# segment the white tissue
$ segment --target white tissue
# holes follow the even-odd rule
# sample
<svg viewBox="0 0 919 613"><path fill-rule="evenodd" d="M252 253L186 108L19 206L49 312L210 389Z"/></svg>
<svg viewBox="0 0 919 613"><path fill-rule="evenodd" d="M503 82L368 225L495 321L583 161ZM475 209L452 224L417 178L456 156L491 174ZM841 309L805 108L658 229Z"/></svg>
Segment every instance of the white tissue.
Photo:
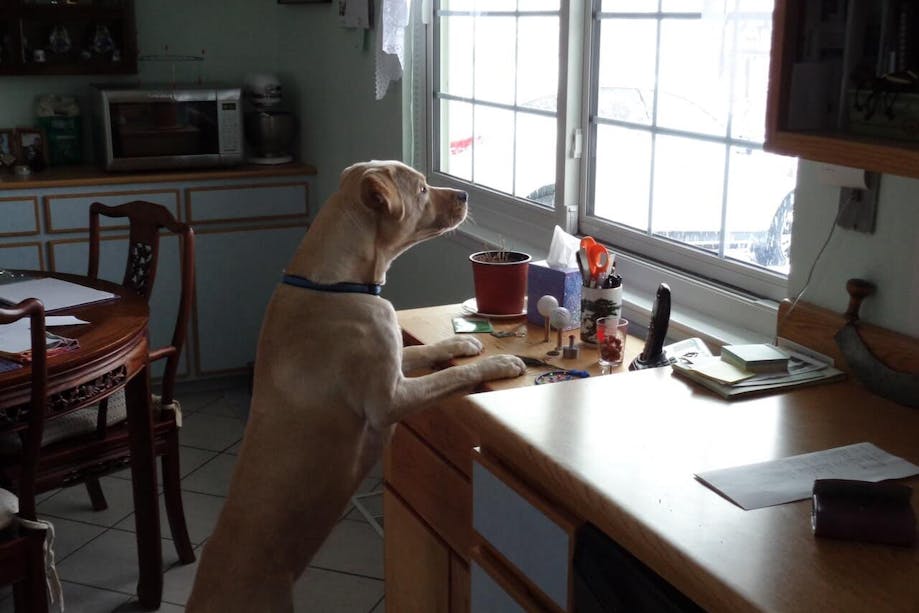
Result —
<svg viewBox="0 0 919 613"><path fill-rule="evenodd" d="M547 259L547 263L550 268L559 269L564 269L577 268L577 254L580 247L580 240L576 237L566 232L556 225L554 229L553 235Z"/></svg>

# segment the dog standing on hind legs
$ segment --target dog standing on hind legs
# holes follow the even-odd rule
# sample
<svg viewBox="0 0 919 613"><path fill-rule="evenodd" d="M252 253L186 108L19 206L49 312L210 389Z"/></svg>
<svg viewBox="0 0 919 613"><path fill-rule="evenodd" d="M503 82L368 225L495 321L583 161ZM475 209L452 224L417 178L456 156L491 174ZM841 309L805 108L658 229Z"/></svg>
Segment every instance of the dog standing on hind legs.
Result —
<svg viewBox="0 0 919 613"><path fill-rule="evenodd" d="M338 191L327 201L297 249L266 310L259 339L249 420L227 497L215 529L204 547L187 611L212 613L293 611L292 588L345 509L357 487L378 460L396 422L451 394L489 380L521 376L526 366L513 355L494 356L418 377L405 377L406 373L456 357L478 355L482 343L472 336L458 336L430 346L403 347L394 307L378 295L391 261L410 246L452 230L466 218L466 192L428 186L423 175L399 162L356 163L343 171Z"/></svg>

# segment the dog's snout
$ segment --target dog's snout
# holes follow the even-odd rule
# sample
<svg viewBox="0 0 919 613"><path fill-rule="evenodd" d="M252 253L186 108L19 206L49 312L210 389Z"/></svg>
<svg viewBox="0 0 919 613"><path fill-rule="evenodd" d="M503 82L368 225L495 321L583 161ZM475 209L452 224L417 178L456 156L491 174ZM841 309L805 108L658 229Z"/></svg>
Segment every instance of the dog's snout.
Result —
<svg viewBox="0 0 919 613"><path fill-rule="evenodd" d="M457 200L462 203L466 203L468 200L468 193L465 191L459 191L457 194Z"/></svg>

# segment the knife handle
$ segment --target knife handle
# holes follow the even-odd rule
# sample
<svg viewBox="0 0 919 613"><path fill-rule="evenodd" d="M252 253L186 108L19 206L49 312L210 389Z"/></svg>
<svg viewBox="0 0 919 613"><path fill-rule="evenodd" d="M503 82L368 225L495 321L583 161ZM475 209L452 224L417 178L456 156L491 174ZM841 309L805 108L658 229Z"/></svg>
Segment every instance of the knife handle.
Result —
<svg viewBox="0 0 919 613"><path fill-rule="evenodd" d="M846 284L846 289L850 297L848 307L845 313L845 317L846 321L851 323L859 320L859 312L861 304L864 298L873 294L876 290L876 285L869 281L861 279L854 278L848 280Z"/></svg>

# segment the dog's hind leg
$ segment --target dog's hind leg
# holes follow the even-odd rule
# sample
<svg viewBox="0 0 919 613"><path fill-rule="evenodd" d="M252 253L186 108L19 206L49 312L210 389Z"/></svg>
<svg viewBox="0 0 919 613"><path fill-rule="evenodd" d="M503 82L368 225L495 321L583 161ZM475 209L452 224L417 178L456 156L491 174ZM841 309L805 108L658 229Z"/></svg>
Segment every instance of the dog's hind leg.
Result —
<svg viewBox="0 0 919 613"><path fill-rule="evenodd" d="M430 345L420 345L404 347L402 355L402 373L406 374L424 368L429 368L436 364L446 362L455 357L473 356L481 353L483 349L482 343L475 337L457 335Z"/></svg>

